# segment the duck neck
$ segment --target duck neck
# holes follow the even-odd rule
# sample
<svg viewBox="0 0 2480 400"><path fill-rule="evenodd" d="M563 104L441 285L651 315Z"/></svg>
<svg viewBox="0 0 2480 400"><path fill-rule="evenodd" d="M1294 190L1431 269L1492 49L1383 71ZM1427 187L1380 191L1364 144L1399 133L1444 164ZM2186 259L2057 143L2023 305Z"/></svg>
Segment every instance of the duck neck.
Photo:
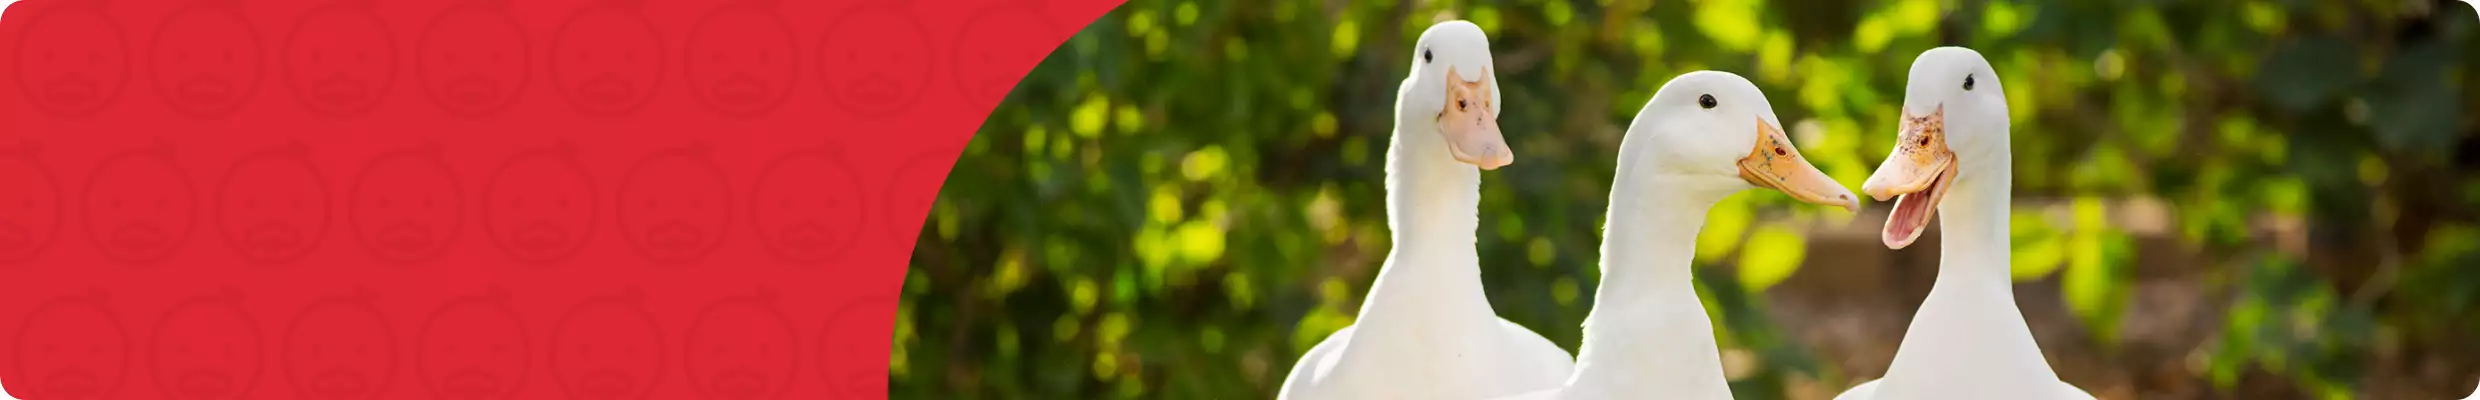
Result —
<svg viewBox="0 0 2480 400"><path fill-rule="evenodd" d="M1953 286L1987 288L1999 294L2011 293L2010 259L2011 239L2010 235L2011 179L2004 167L1976 170L1983 176L1972 176L1970 181L1959 180L1937 210L1941 229L1940 264L1936 288Z"/></svg>
<svg viewBox="0 0 2480 400"><path fill-rule="evenodd" d="M1389 225L1393 247L1361 309L1360 320L1364 330L1381 329L1392 319L1434 321L1451 316L1496 316L1483 293L1476 250L1480 173L1477 167L1453 160L1434 132L1434 125L1427 120L1400 121L1389 150L1386 182Z"/></svg>
<svg viewBox="0 0 2480 400"><path fill-rule="evenodd" d="M1614 183L1602 248L1601 278L1592 310L1586 320L1575 375L1570 379L1568 392L1582 397L1615 396L1649 393L1669 393L1681 398L1728 398L1728 390L1710 320L1692 285L1692 264L1696 236L1712 206L1744 184L1676 176L1645 178L1620 177Z"/></svg>
<svg viewBox="0 0 2480 400"><path fill-rule="evenodd" d="M1657 291L1692 291L1692 269L1695 239L1711 208L1724 196L1708 195L1702 190L1682 190L1670 189L1692 186L1683 179L1621 179L1615 184L1606 218L1605 237L1602 244L1601 281L1595 297L1598 305L1644 301Z"/></svg>
<svg viewBox="0 0 2480 400"><path fill-rule="evenodd" d="M1962 387L2021 387L2055 383L2055 378L2013 297L2010 275L2009 219L2011 171L2002 156L1993 162L1977 162L1966 165L1992 165L1964 171L1938 210L1941 221L1941 259L1936 283L1915 316L1886 376L1917 380L1947 380ZM1970 379L1954 380L1956 371L1968 371Z"/></svg>

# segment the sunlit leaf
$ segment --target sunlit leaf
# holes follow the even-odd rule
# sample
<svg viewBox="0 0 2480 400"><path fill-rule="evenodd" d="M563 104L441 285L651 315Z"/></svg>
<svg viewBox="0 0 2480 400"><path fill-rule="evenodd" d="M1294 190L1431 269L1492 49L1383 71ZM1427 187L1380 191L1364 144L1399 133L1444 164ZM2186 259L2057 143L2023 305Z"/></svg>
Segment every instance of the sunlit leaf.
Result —
<svg viewBox="0 0 2480 400"><path fill-rule="evenodd" d="M1567 1L1563 0L1543 1L1541 12L1545 21L1552 26L1562 26L1568 23L1574 16L1574 11Z"/></svg>
<svg viewBox="0 0 2480 400"><path fill-rule="evenodd" d="M1322 138L1331 137L1336 134L1337 122L1333 114L1326 112L1320 112L1312 119L1311 128L1312 132L1317 136Z"/></svg>
<svg viewBox="0 0 2480 400"><path fill-rule="evenodd" d="M1148 214L1153 222L1160 224L1168 224L1177 222L1183 219L1185 214L1178 189L1169 185L1157 187L1149 198L1148 209Z"/></svg>
<svg viewBox="0 0 2480 400"><path fill-rule="evenodd" d="M1198 335L1199 345L1202 348L1209 354L1218 354L1222 352L1225 344L1225 336L1220 328L1212 326L1208 326Z"/></svg>
<svg viewBox="0 0 2480 400"><path fill-rule="evenodd" d="M1701 262L1711 263L1720 262L1735 250L1754 219L1754 213L1747 201L1748 196L1744 193L1729 197L1713 206L1702 229L1698 232L1695 259Z"/></svg>
<svg viewBox="0 0 2480 400"><path fill-rule="evenodd" d="M1212 262L1222 257L1226 240L1222 228L1207 221L1200 220L1181 224L1177 231L1176 238L1183 261L1193 264L1200 264Z"/></svg>
<svg viewBox="0 0 2480 400"><path fill-rule="evenodd" d="M1888 42L1893 38L1894 30L1880 14L1874 14L1862 19L1853 33L1852 38L1855 49L1865 53L1873 53L1885 48Z"/></svg>
<svg viewBox="0 0 2480 400"><path fill-rule="evenodd" d="M1105 381L1111 381L1118 377L1118 358L1116 354L1104 353L1096 354L1091 365L1092 374L1098 379Z"/></svg>
<svg viewBox="0 0 2480 400"><path fill-rule="evenodd" d="M1023 143L1025 154L1033 156L1040 156L1045 153L1048 143L1048 138L1047 133L1042 126L1037 125L1027 129L1024 134Z"/></svg>
<svg viewBox="0 0 2480 400"><path fill-rule="evenodd" d="M2098 198L2077 198L2072 205L2076 226L2067 239L2069 258L2062 284L2070 311L2096 332L2104 341L2115 341L2120 317L2127 301L2123 282L2126 278L2126 265L2132 254L2132 245L2124 234L2113 231L2107 225L2108 211Z"/></svg>
<svg viewBox="0 0 2480 400"><path fill-rule="evenodd" d="M1740 52L1746 52L1754 49L1761 39L1762 32L1758 14L1759 6L1755 0L1704 0L1695 2L1694 23L1698 30L1724 49Z"/></svg>
<svg viewBox="0 0 2480 400"><path fill-rule="evenodd" d="M1942 18L1943 11L1938 0L1894 0L1884 14L1896 22L1894 26L1898 34L1909 35L1917 35L1931 32Z"/></svg>
<svg viewBox="0 0 2480 400"><path fill-rule="evenodd" d="M1533 237L1526 246L1526 258L1534 267L1547 267L1557 260L1557 254L1556 249L1547 238Z"/></svg>
<svg viewBox="0 0 2480 400"><path fill-rule="evenodd" d="M2014 281L2026 281L2044 278L2061 267L2066 259L2067 245L2065 236L2052 229L2038 213L2018 211L2011 214L2010 229L2014 231L2011 240L2014 246L2010 260L2010 273Z"/></svg>
<svg viewBox="0 0 2480 400"><path fill-rule="evenodd" d="M1220 146L1209 146L1190 153L1183 159L1181 164L1183 176L1192 181L1201 181L1211 179L1222 173L1229 161L1228 156Z"/></svg>
<svg viewBox="0 0 2480 400"><path fill-rule="evenodd" d="M1750 292L1762 291L1787 278L1797 271L1805 256L1806 240L1799 232L1788 227L1770 224L1759 228L1751 234L1744 249L1741 253L1738 274L1740 284Z"/></svg>
<svg viewBox="0 0 2480 400"><path fill-rule="evenodd" d="M1245 272L1234 271L1224 275L1222 281L1224 290L1229 299L1230 307L1235 310L1246 310L1255 307L1258 295L1255 287L1251 280L1251 275Z"/></svg>
<svg viewBox="0 0 2480 400"><path fill-rule="evenodd" d="M1108 121L1109 113L1109 102L1104 96L1098 95L1089 96L1071 113L1071 129L1077 136L1090 138L1100 135Z"/></svg>
<svg viewBox="0 0 2480 400"><path fill-rule="evenodd" d="M1575 304L1579 294L1579 283L1572 277L1567 277L1563 276L1556 279L1553 283L1550 291L1554 301L1563 306Z"/></svg>
<svg viewBox="0 0 2480 400"><path fill-rule="evenodd" d="M2259 32L2269 34L2277 34L2282 32L2286 25L2286 13L2277 2L2269 1L2249 1L2241 5L2241 15L2248 26Z"/></svg>
<svg viewBox="0 0 2480 400"><path fill-rule="evenodd" d="M1028 267L1025 266L1025 253L1020 249L1012 247L1001 256L997 266L992 269L996 272L990 281L989 285L984 287L985 295L995 298L1003 298L1021 288L1027 284Z"/></svg>
<svg viewBox="0 0 2480 400"><path fill-rule="evenodd" d="M1143 115L1132 105L1126 104L1121 104L1115 112L1114 123L1122 134L1134 133L1142 130L1146 128Z"/></svg>
<svg viewBox="0 0 2480 400"><path fill-rule="evenodd" d="M1497 8L1484 5L1478 5L1471 8L1466 19L1482 29L1485 34L1497 34L1501 28L1500 14Z"/></svg>
<svg viewBox="0 0 2480 400"><path fill-rule="evenodd" d="M1794 46L1791 35L1787 32L1775 32L1764 36L1759 49L1759 70L1758 79L1768 82L1781 82L1787 80L1791 77L1791 63L1794 56Z"/></svg>
<svg viewBox="0 0 2480 400"><path fill-rule="evenodd" d="M1337 22L1333 31L1333 35L1329 45L1333 54L1338 57L1346 57L1356 52L1359 40L1359 28L1354 20L1346 18Z"/></svg>
<svg viewBox="0 0 2480 400"><path fill-rule="evenodd" d="M1053 322L1052 327L1052 336L1056 342L1067 342L1073 340L1082 330L1082 322L1072 315L1062 315Z"/></svg>
<svg viewBox="0 0 2480 400"><path fill-rule="evenodd" d="M1154 27L1153 13L1142 10L1132 10L1126 14L1127 16L1123 23L1131 37L1145 37Z"/></svg>
<svg viewBox="0 0 2480 400"><path fill-rule="evenodd" d="M1994 37L2005 37L2015 34L2022 26L2027 17L2018 13L2029 14L2035 11L2030 7L2019 8L2014 3L2006 1L1987 2L1982 14L1982 31L1987 35Z"/></svg>

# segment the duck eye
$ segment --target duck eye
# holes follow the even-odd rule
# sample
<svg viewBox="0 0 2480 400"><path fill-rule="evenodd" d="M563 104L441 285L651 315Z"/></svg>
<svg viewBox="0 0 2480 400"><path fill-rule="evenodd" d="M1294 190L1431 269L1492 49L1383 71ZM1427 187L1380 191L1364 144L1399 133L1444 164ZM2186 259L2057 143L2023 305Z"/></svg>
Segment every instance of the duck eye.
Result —
<svg viewBox="0 0 2480 400"><path fill-rule="evenodd" d="M1787 151L1778 147L1773 149L1773 152L1778 156L1787 156Z"/></svg>
<svg viewBox="0 0 2480 400"><path fill-rule="evenodd" d="M1963 88L1968 91L1973 89L1975 81L1973 75L1967 75L1967 76L1963 83Z"/></svg>
<svg viewBox="0 0 2480 400"><path fill-rule="evenodd" d="M1425 63L1430 63L1433 59L1433 55L1431 51L1425 48L1422 53L1422 57Z"/></svg>
<svg viewBox="0 0 2480 400"><path fill-rule="evenodd" d="M1457 106L1459 111L1467 109L1467 100L1459 99L1457 102Z"/></svg>
<svg viewBox="0 0 2480 400"><path fill-rule="evenodd" d="M1718 102L1711 94L1700 95L1699 103L1702 108L1711 109L1718 106Z"/></svg>
<svg viewBox="0 0 2480 400"><path fill-rule="evenodd" d="M1923 134L1917 141L1917 145L1925 147L1929 145L1929 138Z"/></svg>

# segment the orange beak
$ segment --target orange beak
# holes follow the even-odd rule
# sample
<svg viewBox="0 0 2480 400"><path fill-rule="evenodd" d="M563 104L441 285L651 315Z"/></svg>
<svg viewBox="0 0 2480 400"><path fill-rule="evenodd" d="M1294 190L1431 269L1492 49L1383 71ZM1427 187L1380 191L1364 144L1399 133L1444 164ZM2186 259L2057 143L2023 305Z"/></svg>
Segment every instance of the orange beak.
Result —
<svg viewBox="0 0 2480 400"><path fill-rule="evenodd" d="M1881 234L1882 241L1889 249L1901 249L1913 243L1924 232L1959 168L1956 156L1947 145L1943 122L1943 106L1926 116L1903 115L1898 144L1892 154L1863 186L1863 191L1879 201L1895 197L1895 205Z"/></svg>
<svg viewBox="0 0 2480 400"><path fill-rule="evenodd" d="M1848 211L1857 211L1858 203L1856 196L1804 159L1781 130L1761 119L1757 122L1758 138L1750 154L1738 161L1740 177L1753 185L1780 191L1800 201L1821 205L1842 207Z"/></svg>
<svg viewBox="0 0 2480 400"><path fill-rule="evenodd" d="M1485 78L1480 81L1466 83L1451 65L1447 71L1446 103L1437 121L1452 156L1458 161L1474 165L1484 170L1491 170L1511 164L1514 155L1506 142L1496 121L1497 114L1492 110L1492 100L1489 73L1486 68L1482 71Z"/></svg>

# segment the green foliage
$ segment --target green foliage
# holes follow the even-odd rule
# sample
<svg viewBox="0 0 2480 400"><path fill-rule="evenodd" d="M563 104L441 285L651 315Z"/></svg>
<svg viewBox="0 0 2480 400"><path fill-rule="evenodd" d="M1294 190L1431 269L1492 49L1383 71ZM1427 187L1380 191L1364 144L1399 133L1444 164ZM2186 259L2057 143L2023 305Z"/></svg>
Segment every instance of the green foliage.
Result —
<svg viewBox="0 0 2480 400"><path fill-rule="evenodd" d="M1909 64L1918 52L1943 44L1970 45L1990 59L2007 85L2015 157L2014 276L2021 286L2054 286L2093 347L2112 352L2134 332L2135 284L2162 276L2198 276L2217 325L2182 377L2228 395L2255 376L2284 377L2281 394L2328 397L2367 393L2383 357L2435 357L2469 367L2480 351L2451 345L2480 335L2480 179L2470 81L2480 50L2471 10L2455 2L2219 0L2172 2L2032 0L2012 1L1557 0L1333 1L1134 0L1095 21L1036 68L990 116L946 181L912 259L896 328L891 391L901 398L1268 398L1302 351L1350 323L1389 247L1382 180L1391 106L1416 34L1441 18L1469 18L1490 33L1505 101L1500 121L1520 163L1484 174L1479 250L1497 312L1572 349L1596 287L1603 213L1621 131L1656 88L1676 74L1705 68L1737 72L1757 82L1812 163L1854 190L1889 152ZM1874 231L1880 219L1797 203L1778 193L1752 190L1717 204L1697 241L1698 289L1735 364L1734 387L1743 398L1796 397L1795 381L1842 388L1846 364L1821 362L1816 334L1790 331L1768 311L1771 295L1796 289L1801 273L1888 253L1823 254L1824 230ZM2161 202L2169 211L2146 230L2127 226L2128 202ZM2162 250L2197 254L2178 264L2148 261Z"/></svg>

